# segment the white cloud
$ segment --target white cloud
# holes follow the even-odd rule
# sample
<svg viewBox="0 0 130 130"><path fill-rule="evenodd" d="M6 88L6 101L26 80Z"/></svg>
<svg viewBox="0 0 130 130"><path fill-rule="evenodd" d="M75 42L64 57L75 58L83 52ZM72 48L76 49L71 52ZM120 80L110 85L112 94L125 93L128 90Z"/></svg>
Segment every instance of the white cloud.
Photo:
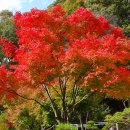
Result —
<svg viewBox="0 0 130 130"><path fill-rule="evenodd" d="M0 11L3 10L7 9L10 10L21 10L22 8L22 2L23 4L24 0L0 0Z"/></svg>
<svg viewBox="0 0 130 130"><path fill-rule="evenodd" d="M29 2L33 2L35 0L29 0Z"/></svg>

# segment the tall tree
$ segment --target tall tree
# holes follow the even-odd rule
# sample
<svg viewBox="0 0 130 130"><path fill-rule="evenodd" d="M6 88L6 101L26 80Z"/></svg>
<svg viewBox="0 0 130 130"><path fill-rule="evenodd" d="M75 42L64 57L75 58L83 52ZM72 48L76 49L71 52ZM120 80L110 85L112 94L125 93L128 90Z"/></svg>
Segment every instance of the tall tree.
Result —
<svg viewBox="0 0 130 130"><path fill-rule="evenodd" d="M27 88L30 88L34 90L38 87L42 88L44 94L47 95L50 101L52 109L54 113L57 123L71 121L73 115L78 104L84 101L88 97L95 92L103 93L114 98L126 98L130 96L130 72L129 68L130 46L130 41L123 34L120 28L111 26L105 18L101 16L97 17L92 13L84 8L80 8L70 15L66 16L60 5L56 5L58 6L53 7L50 11L33 9L29 12L23 13L16 13L15 18L15 26L17 26L17 34L19 38L18 45L19 43L19 47L15 46L12 42L3 39L2 38L0 42L6 55L13 61L15 61L19 64L14 65L10 65L10 68L6 68L3 64L0 68L0 86L1 96L5 96L8 99L14 98L16 95L24 98L29 100L33 100L42 105L36 100L32 98L28 98L26 95ZM80 88L86 89L90 92L79 98ZM58 104L55 99L56 98L55 93L60 97L62 109L59 109ZM69 91L72 90L71 101L67 103L67 91Z"/></svg>

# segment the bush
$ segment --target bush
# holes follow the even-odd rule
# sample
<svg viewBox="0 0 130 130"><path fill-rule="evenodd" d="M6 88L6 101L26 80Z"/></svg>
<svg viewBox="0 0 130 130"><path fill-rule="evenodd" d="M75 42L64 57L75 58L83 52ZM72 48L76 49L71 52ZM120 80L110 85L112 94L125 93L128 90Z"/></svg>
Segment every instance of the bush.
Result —
<svg viewBox="0 0 130 130"><path fill-rule="evenodd" d="M76 127L72 126L74 125L68 124L60 124L56 126L56 130L77 130Z"/></svg>
<svg viewBox="0 0 130 130"><path fill-rule="evenodd" d="M99 130L99 128L98 127L94 125L94 121L88 121L86 125L86 129L89 130Z"/></svg>

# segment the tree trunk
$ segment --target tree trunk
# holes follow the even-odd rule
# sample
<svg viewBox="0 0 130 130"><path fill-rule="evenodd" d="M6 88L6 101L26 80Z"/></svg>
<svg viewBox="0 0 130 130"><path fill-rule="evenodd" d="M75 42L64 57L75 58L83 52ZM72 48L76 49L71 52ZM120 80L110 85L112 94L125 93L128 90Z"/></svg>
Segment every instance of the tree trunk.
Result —
<svg viewBox="0 0 130 130"><path fill-rule="evenodd" d="M68 122L68 115L66 101L66 85L67 79L65 77L62 85L62 102L63 114L62 119L63 117L63 122Z"/></svg>
<svg viewBox="0 0 130 130"><path fill-rule="evenodd" d="M61 118L57 107L49 91L48 87L44 84L42 85L47 94L50 101L51 102L51 106L53 110L55 117L57 123L59 124L61 120Z"/></svg>
<svg viewBox="0 0 130 130"><path fill-rule="evenodd" d="M84 130L82 121L82 117L80 113L79 118L80 123L81 127L81 130Z"/></svg>

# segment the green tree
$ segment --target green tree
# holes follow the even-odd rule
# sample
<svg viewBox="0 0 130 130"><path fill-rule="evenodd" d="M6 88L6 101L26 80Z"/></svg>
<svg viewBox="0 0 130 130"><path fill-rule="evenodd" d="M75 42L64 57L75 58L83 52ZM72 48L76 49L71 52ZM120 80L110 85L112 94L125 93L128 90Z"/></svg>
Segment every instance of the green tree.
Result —
<svg viewBox="0 0 130 130"><path fill-rule="evenodd" d="M13 15L12 12L11 12L7 10L4 10L0 12L0 36L1 36L10 40L14 43L17 43L17 37L15 33L15 28L13 19Z"/></svg>
<svg viewBox="0 0 130 130"><path fill-rule="evenodd" d="M111 127L115 128L116 127L116 123L118 123L120 129L125 129L126 126L129 126L130 128L130 108L126 108L121 112L117 112L113 115L107 115L105 119L106 124L103 129L104 130L106 130Z"/></svg>
<svg viewBox="0 0 130 130"><path fill-rule="evenodd" d="M31 115L30 114L28 109L23 109L19 116L17 118L17 123L15 122L16 123L15 126L17 127L14 127L18 130L26 130L24 129L33 130L40 130L41 128L41 127L38 121L37 121L35 116Z"/></svg>
<svg viewBox="0 0 130 130"><path fill-rule="evenodd" d="M8 128L6 124L6 119L7 113L4 112L0 114L0 130L8 130Z"/></svg>
<svg viewBox="0 0 130 130"><path fill-rule="evenodd" d="M52 5L60 4L64 7L62 8L68 13L66 14L70 14L78 8L82 6L84 6L84 0L56 0Z"/></svg>

